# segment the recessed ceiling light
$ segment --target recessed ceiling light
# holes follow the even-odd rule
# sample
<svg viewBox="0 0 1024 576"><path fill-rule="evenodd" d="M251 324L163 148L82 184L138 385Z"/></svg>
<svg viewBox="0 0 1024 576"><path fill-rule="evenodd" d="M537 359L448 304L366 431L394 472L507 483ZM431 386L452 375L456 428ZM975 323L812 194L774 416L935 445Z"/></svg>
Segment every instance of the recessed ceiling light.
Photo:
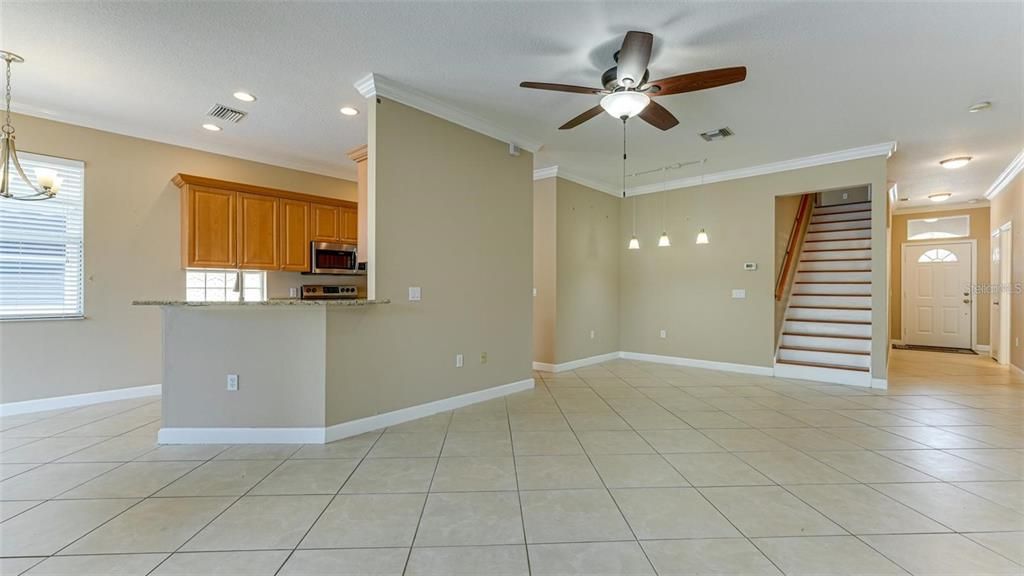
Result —
<svg viewBox="0 0 1024 576"><path fill-rule="evenodd" d="M245 102L252 102L256 101L256 97L252 94L248 92L242 91L238 91L233 94L235 99Z"/></svg>
<svg viewBox="0 0 1024 576"><path fill-rule="evenodd" d="M937 193L929 195L928 199L934 202L942 202L948 200L952 195L952 193L944 192L946 193Z"/></svg>
<svg viewBox="0 0 1024 576"><path fill-rule="evenodd" d="M340 109L341 114L348 116L354 116L359 114L359 112L356 108L346 106Z"/></svg>
<svg viewBox="0 0 1024 576"><path fill-rule="evenodd" d="M968 108L968 112L974 113L986 110L992 107L992 103L989 101L981 101L972 105Z"/></svg>
<svg viewBox="0 0 1024 576"><path fill-rule="evenodd" d="M947 169L957 169L962 167L968 164L973 158L969 156L961 156L959 157L955 157L942 160L939 163L941 166Z"/></svg>
<svg viewBox="0 0 1024 576"><path fill-rule="evenodd" d="M210 123L202 124L202 128L209 131L214 132L218 132L222 130L222 128L215 124Z"/></svg>

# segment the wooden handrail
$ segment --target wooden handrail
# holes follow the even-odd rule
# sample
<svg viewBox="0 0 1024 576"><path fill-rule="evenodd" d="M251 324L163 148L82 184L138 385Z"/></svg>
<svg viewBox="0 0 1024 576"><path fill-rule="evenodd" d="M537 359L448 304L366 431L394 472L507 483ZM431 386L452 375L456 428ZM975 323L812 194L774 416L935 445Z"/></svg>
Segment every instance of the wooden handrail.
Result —
<svg viewBox="0 0 1024 576"><path fill-rule="evenodd" d="M796 217L788 240L784 260L780 270L775 293L775 300L780 301L784 295L787 284L787 280L790 274L795 261L795 253L797 244L804 221L807 217L810 211L809 209L813 196L812 194L804 194L801 199Z"/></svg>

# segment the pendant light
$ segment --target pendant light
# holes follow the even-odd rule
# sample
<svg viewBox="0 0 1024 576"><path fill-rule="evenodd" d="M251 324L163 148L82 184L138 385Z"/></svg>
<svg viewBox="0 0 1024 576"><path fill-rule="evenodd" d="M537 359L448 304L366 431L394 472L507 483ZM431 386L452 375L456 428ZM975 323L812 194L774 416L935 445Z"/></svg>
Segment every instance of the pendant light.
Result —
<svg viewBox="0 0 1024 576"><path fill-rule="evenodd" d="M623 144L622 167L622 193L624 200L626 197L626 161L627 157L626 138L626 123L628 116L621 116L623 128ZM639 240L636 234L636 228L637 210L636 199L634 195L633 202L633 230L631 239L629 240L628 247L629 250L640 250L640 245Z"/></svg>
<svg viewBox="0 0 1024 576"><path fill-rule="evenodd" d="M61 180L55 171L47 169L36 169L36 185L27 177L18 159L15 143L15 129L11 122L11 65L15 63L23 63L24 59L16 54L6 51L0 50L0 57L5 63L5 114L4 121L0 129L0 197L21 200L44 200L54 197L60 189ZM33 193L25 195L15 196L10 187L10 177L12 168Z"/></svg>
<svg viewBox="0 0 1024 576"><path fill-rule="evenodd" d="M709 244L709 237L704 228L701 228L696 238L696 245L704 245ZM698 196L699 198L699 193L703 192L704 178L705 169L704 169L706 158L701 160L701 170L700 183Z"/></svg>
<svg viewBox="0 0 1024 576"><path fill-rule="evenodd" d="M665 214L668 213L669 196L669 192L666 188L666 183L669 178L669 167L667 166L662 170L666 172L662 179L662 235L657 240L657 248L667 248L672 246L672 242L669 238L669 234L665 226Z"/></svg>

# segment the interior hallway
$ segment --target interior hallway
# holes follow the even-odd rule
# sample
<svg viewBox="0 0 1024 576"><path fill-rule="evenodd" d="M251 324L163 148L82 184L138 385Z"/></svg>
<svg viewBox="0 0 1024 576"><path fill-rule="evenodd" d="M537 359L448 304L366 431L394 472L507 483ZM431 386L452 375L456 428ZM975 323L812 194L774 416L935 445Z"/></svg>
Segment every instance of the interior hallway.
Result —
<svg viewBox="0 0 1024 576"><path fill-rule="evenodd" d="M617 360L561 374L538 373L536 389L326 445L155 446L160 401L141 399L0 419L0 574L205 574L217 569L249 574L692 574L1020 574L1024 568L1024 435L1021 425L1024 378L979 357L894 350L888 391Z"/></svg>

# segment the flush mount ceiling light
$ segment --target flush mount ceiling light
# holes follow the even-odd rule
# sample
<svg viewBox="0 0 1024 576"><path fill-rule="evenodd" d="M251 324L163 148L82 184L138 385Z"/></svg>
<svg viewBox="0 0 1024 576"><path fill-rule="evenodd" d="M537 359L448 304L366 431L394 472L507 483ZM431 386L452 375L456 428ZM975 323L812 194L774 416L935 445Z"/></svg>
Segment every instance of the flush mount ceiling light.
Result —
<svg viewBox="0 0 1024 576"><path fill-rule="evenodd" d="M5 115L3 123L0 127L0 197L21 200L44 200L54 197L60 189L61 181L55 171L46 169L37 169L35 185L26 175L18 159L15 143L15 129L11 122L11 102L12 98L11 79L11 65L15 63L23 63L24 59L18 55L10 52L0 50L0 59L4 60L6 73L5 96ZM12 167L21 180L30 188L31 193L24 195L14 195L10 187L10 174Z"/></svg>
<svg viewBox="0 0 1024 576"><path fill-rule="evenodd" d="M346 116L355 116L359 114L358 110L352 107L345 106L345 107L340 108L340 113Z"/></svg>
<svg viewBox="0 0 1024 576"><path fill-rule="evenodd" d="M972 160L972 156L960 156L942 160L938 163L943 167L947 169L957 169L967 165Z"/></svg>
<svg viewBox="0 0 1024 576"><path fill-rule="evenodd" d="M943 193L937 193L929 195L928 199L934 202L943 202L949 199L952 195L952 193L945 192Z"/></svg>
<svg viewBox="0 0 1024 576"><path fill-rule="evenodd" d="M257 98L252 94L248 92L242 91L237 91L233 93L233 97L238 100L244 102L254 102Z"/></svg>
<svg viewBox="0 0 1024 576"><path fill-rule="evenodd" d="M624 90L609 94L600 100L600 106L610 115L618 119L631 118L642 112L650 102L650 97L644 93L628 90Z"/></svg>
<svg viewBox="0 0 1024 576"><path fill-rule="evenodd" d="M208 131L214 132L218 132L222 130L223 129L219 126L215 124L210 123L206 123L202 125L202 128Z"/></svg>
<svg viewBox="0 0 1024 576"><path fill-rule="evenodd" d="M992 102L988 101L981 101L972 105L968 108L968 112L972 113L976 113L982 111L987 110L992 107Z"/></svg>

